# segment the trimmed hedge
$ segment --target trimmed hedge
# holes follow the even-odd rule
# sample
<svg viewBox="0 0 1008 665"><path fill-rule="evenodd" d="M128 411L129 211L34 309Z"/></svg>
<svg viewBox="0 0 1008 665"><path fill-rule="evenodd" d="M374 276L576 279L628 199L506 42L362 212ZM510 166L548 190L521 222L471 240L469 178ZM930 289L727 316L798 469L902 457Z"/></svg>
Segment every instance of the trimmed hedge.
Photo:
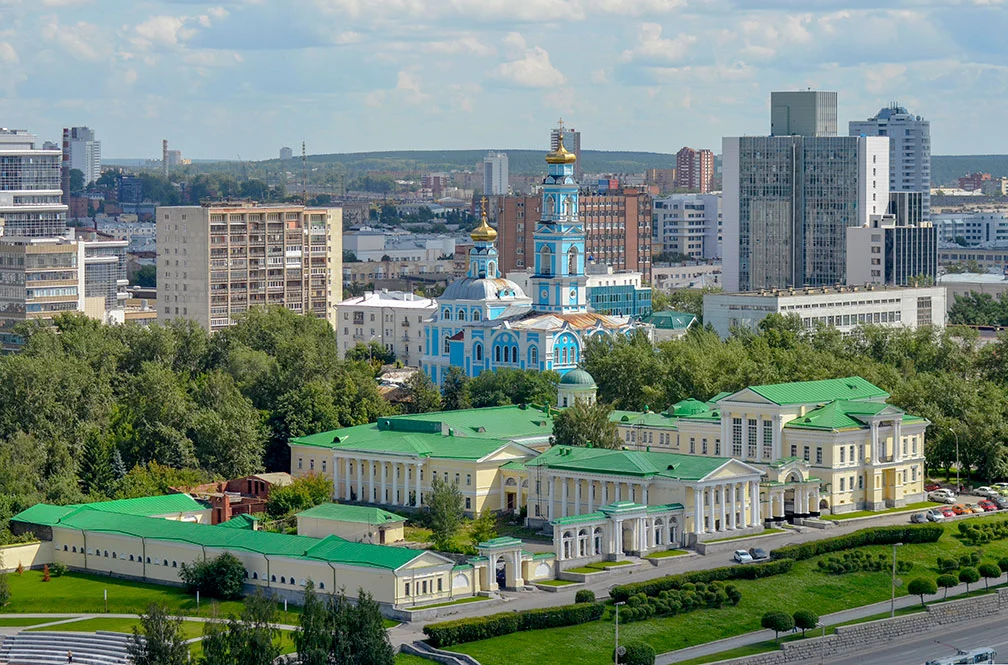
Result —
<svg viewBox="0 0 1008 665"><path fill-rule="evenodd" d="M508 612L485 616L429 624L422 629L429 644L436 648L486 639L522 631L550 628L581 624L600 619L604 611L604 605L600 603L582 603L578 604L516 612Z"/></svg>
<svg viewBox="0 0 1008 665"><path fill-rule="evenodd" d="M619 613L621 622L629 622L648 619L654 616L671 616L705 608L720 608L728 604L736 605L741 601L742 593L733 585L726 585L718 581L707 583L686 583L680 590L663 590L653 597L649 597L642 592L630 596Z"/></svg>
<svg viewBox="0 0 1008 665"><path fill-rule="evenodd" d="M886 552L875 554L861 550L851 550L843 553L841 557L827 557L818 561L817 565L820 572L837 575L866 571L875 572L890 570L892 565L892 556ZM897 572L904 574L910 571L913 563L903 560L897 560Z"/></svg>
<svg viewBox="0 0 1008 665"><path fill-rule="evenodd" d="M782 559L776 561L703 570L668 576L647 581L616 586L610 590L610 597L617 602L626 602L630 597L641 593L649 597L656 597L663 591L681 590L685 584L707 583L718 581L725 581L741 579L757 579L789 572L793 565L792 559Z"/></svg>
<svg viewBox="0 0 1008 665"><path fill-rule="evenodd" d="M643 642L630 642L624 646L625 653L618 660L621 665L654 665L656 658L656 650L648 644ZM617 660L614 648L613 653L613 662Z"/></svg>
<svg viewBox="0 0 1008 665"><path fill-rule="evenodd" d="M771 559L778 560L790 559L797 560L805 560L815 556L859 547L872 545L929 543L938 541L944 532L943 525L925 525L887 526L864 529L847 535L781 547L770 552Z"/></svg>
<svg viewBox="0 0 1008 665"><path fill-rule="evenodd" d="M988 543L994 540L1000 540L1008 538L1008 520L1003 520L994 522L983 522L963 521L958 524L958 530L963 538L973 545L979 545Z"/></svg>
<svg viewBox="0 0 1008 665"><path fill-rule="evenodd" d="M576 592L575 597L575 603L592 603L596 602L596 597L593 591L586 589L581 589Z"/></svg>

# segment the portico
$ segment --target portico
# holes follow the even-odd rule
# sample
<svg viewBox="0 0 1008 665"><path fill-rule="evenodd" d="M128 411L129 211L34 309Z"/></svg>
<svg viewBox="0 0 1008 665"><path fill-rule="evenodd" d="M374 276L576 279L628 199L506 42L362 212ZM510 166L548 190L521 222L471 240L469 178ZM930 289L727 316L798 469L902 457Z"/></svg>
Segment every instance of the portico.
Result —
<svg viewBox="0 0 1008 665"><path fill-rule="evenodd" d="M682 535L683 506L679 504L648 506L628 501L619 501L600 507L597 511L552 520L554 546L558 563L576 561L578 566L589 560L616 560L628 555L643 556L649 552L669 549L679 546Z"/></svg>

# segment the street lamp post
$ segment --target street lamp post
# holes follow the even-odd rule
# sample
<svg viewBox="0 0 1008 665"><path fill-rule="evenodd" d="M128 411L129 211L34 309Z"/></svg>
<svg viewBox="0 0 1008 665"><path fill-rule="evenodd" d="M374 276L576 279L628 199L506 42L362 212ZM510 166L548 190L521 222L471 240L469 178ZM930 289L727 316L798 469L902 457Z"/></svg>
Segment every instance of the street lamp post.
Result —
<svg viewBox="0 0 1008 665"><path fill-rule="evenodd" d="M618 629L619 625L619 606L624 605L626 602L617 602L615 605L615 640L614 661L614 665L619 665L619 633Z"/></svg>
<svg viewBox="0 0 1008 665"><path fill-rule="evenodd" d="M902 546L902 543L893 543L892 575L891 592L891 618L894 618L895 614L895 599L896 577L896 551L897 547Z"/></svg>
<svg viewBox="0 0 1008 665"><path fill-rule="evenodd" d="M957 433L953 428L949 428L949 431L954 435L956 443L956 492L959 492L961 487L960 482L960 472L959 449L959 441Z"/></svg>

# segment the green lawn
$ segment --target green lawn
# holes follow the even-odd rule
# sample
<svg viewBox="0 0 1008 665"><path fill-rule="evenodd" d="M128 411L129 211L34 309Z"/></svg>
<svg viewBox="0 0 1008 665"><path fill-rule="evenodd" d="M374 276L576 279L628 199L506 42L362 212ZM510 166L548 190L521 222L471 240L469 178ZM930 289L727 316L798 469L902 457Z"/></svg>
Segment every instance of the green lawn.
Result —
<svg viewBox="0 0 1008 665"><path fill-rule="evenodd" d="M677 665L698 665L730 659L745 657L778 650L780 647L779 643L772 641L766 641L727 650L706 656L699 657L678 662Z"/></svg>
<svg viewBox="0 0 1008 665"><path fill-rule="evenodd" d="M395 657L395 665L430 665L433 661L410 654L402 653L397 653Z"/></svg>
<svg viewBox="0 0 1008 665"><path fill-rule="evenodd" d="M23 627L36 625L60 620L66 618L61 616L53 615L54 616L42 618L12 617L0 617L0 627Z"/></svg>
<svg viewBox="0 0 1008 665"><path fill-rule="evenodd" d="M49 582L43 582L41 571L27 570L21 575L13 574L7 575L12 598L2 611L8 613L105 613L103 591L108 591L108 612L122 614L142 614L152 602L164 602L172 613L185 616L226 616L240 613L243 605L241 601L220 602L203 600L197 610L195 598L178 587L144 583L97 575L70 572L60 577L52 577ZM278 611L277 622L285 624L298 624L301 609L292 605L289 612Z"/></svg>
<svg viewBox="0 0 1008 665"><path fill-rule="evenodd" d="M132 633L133 627L139 625L139 619L102 617L64 623L54 627L36 628L29 629L46 631L50 630L78 632L88 632L107 631L125 633ZM187 638L193 638L203 636L203 622L193 621L183 621L182 626L183 632Z"/></svg>
<svg viewBox="0 0 1008 665"><path fill-rule="evenodd" d="M765 529L761 532L757 534L746 534L728 537L701 541L704 543L713 543L747 539L777 533L783 533L784 529L770 527Z"/></svg>
<svg viewBox="0 0 1008 665"><path fill-rule="evenodd" d="M635 562L629 561L600 561L602 562L589 563L584 566L568 569L565 572L579 573L586 574L602 572L608 569L631 564Z"/></svg>
<svg viewBox="0 0 1008 665"><path fill-rule="evenodd" d="M760 629L759 619L768 610L779 610L791 613L800 608L810 608L822 615L853 607L888 600L890 592L890 572L868 572L834 576L821 573L816 568L817 558L796 563L790 574L756 580L739 580L731 582L743 593L739 605L718 610L701 610L678 616L620 625L621 640L642 640L652 645L659 654ZM547 665L571 662L587 665L609 665L613 635L612 620L607 620L577 626L515 634L472 643L452 646L452 650L468 653L485 665ZM937 577L936 556L957 557L971 550L952 534L958 534L957 524L948 524L939 543L906 545L898 550L898 559L914 562L913 570L901 576L908 581L917 576ZM1008 555L1008 541L996 541L983 546L984 561L993 561ZM874 553L893 551L890 546L874 546L865 549ZM898 595L906 595L906 584L896 590ZM982 581L974 588L983 589Z"/></svg>
<svg viewBox="0 0 1008 665"><path fill-rule="evenodd" d="M415 610L430 609L434 608L452 606L485 601L489 599L481 596L474 596L470 597L465 597L451 601L414 607L408 609Z"/></svg>
<svg viewBox="0 0 1008 665"><path fill-rule="evenodd" d="M936 502L925 501L908 504L901 507L878 511L858 511L836 515L831 515L823 516L822 520L839 521L855 518L874 516L888 513L901 512L908 512L916 510L924 510L935 506L944 505Z"/></svg>
<svg viewBox="0 0 1008 665"><path fill-rule="evenodd" d="M680 556L690 553L684 550L672 549L674 550L669 550L654 552L645 556L646 559L660 559Z"/></svg>
<svg viewBox="0 0 1008 665"><path fill-rule="evenodd" d="M546 586L551 586L558 587L579 584L578 582L569 581L565 580L544 580L533 583Z"/></svg>

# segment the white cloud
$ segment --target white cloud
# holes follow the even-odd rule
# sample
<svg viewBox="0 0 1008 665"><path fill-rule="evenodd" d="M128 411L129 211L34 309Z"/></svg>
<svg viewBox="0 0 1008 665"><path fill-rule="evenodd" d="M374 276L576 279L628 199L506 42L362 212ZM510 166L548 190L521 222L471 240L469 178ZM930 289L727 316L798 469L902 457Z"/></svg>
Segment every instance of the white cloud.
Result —
<svg viewBox="0 0 1008 665"><path fill-rule="evenodd" d="M0 43L0 62L8 64L16 64L20 61L17 52L9 42L4 41Z"/></svg>
<svg viewBox="0 0 1008 665"><path fill-rule="evenodd" d="M494 55L496 51L477 36L466 36L453 39L421 43L420 48L421 52L439 54L463 54L484 57Z"/></svg>
<svg viewBox="0 0 1008 665"><path fill-rule="evenodd" d="M392 100L412 106L429 106L432 100L432 96L422 90L420 78L414 71L403 69L398 72L396 85L394 89L388 90L377 90L369 92L365 97L365 104L372 107L382 107Z"/></svg>
<svg viewBox="0 0 1008 665"><path fill-rule="evenodd" d="M504 37L503 42L506 52L513 57L517 57L524 54L527 48L526 40L524 38L519 32L510 32Z"/></svg>
<svg viewBox="0 0 1008 665"><path fill-rule="evenodd" d="M590 79L592 83L600 85L611 83L611 69L607 68L600 68L592 72Z"/></svg>
<svg viewBox="0 0 1008 665"><path fill-rule="evenodd" d="M189 20L185 17L179 17L160 15L151 18L135 26L132 31L134 36L130 37L130 41L136 48L144 50L171 48L175 47L188 40L196 33L194 29L186 27Z"/></svg>
<svg viewBox="0 0 1008 665"><path fill-rule="evenodd" d="M875 65L866 69L865 76L865 89L872 94L881 94L889 90L899 87L899 79L907 72L907 67L901 64L887 63L889 64Z"/></svg>
<svg viewBox="0 0 1008 665"><path fill-rule="evenodd" d="M662 25L655 23L643 23L639 26L637 47L625 50L620 58L625 62L637 61L650 62L675 63L683 61L689 52L691 47L697 40L695 36L681 33L670 39L662 37Z"/></svg>
<svg viewBox="0 0 1008 665"><path fill-rule="evenodd" d="M671 12L686 6L686 0L587 0L587 6L591 10L624 16L637 16L658 14Z"/></svg>
<svg viewBox="0 0 1008 665"><path fill-rule="evenodd" d="M103 60L109 56L111 51L107 38L101 29L96 25L82 21L72 25L68 24L61 24L57 16L48 16L43 19L42 34L44 39L58 44L66 51L76 59L91 62Z"/></svg>
<svg viewBox="0 0 1008 665"><path fill-rule="evenodd" d="M522 87L537 88L543 88L563 85L566 81L564 75L552 65L548 52L540 47L534 47L526 50L522 58L500 64L494 71L494 75L500 79Z"/></svg>

